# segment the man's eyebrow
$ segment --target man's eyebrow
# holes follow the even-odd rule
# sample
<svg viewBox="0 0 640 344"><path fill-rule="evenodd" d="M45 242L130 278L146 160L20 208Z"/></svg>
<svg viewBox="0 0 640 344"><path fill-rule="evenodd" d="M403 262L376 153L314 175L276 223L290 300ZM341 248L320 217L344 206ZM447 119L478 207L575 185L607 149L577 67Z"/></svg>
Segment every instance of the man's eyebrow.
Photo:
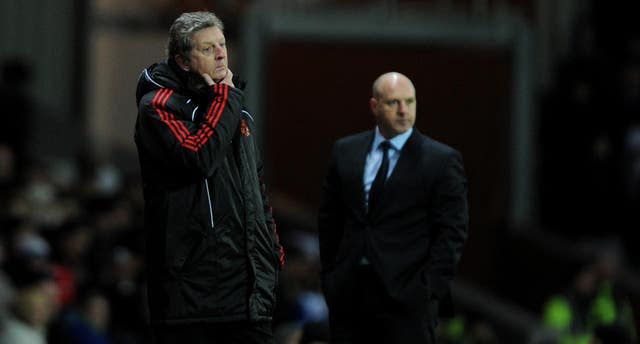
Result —
<svg viewBox="0 0 640 344"><path fill-rule="evenodd" d="M215 41L204 41L200 43L205 44L210 44L212 45L216 43L221 43L219 42L225 43L226 41L226 39L222 38L224 39L222 39Z"/></svg>

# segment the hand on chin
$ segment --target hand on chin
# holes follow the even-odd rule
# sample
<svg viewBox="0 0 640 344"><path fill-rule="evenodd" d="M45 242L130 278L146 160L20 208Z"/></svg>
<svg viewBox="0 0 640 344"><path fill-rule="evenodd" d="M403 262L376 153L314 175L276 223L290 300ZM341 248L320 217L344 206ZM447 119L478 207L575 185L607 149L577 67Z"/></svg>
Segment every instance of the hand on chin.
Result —
<svg viewBox="0 0 640 344"><path fill-rule="evenodd" d="M214 75L216 76L212 79L217 83L220 83L226 76L228 72L228 70L226 67L222 70L223 69L216 69Z"/></svg>

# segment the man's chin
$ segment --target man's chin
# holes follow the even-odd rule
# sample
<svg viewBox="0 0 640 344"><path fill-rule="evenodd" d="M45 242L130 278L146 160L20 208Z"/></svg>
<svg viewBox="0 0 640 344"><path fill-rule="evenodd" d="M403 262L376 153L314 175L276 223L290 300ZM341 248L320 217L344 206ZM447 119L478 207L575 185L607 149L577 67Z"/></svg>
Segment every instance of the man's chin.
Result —
<svg viewBox="0 0 640 344"><path fill-rule="evenodd" d="M214 77L211 78L215 81L214 82L218 83L221 82L226 76L227 72L226 70L223 72L214 73Z"/></svg>
<svg viewBox="0 0 640 344"><path fill-rule="evenodd" d="M394 128L396 134L400 134L404 133L410 129L412 127L410 126L404 125L402 126L398 126Z"/></svg>

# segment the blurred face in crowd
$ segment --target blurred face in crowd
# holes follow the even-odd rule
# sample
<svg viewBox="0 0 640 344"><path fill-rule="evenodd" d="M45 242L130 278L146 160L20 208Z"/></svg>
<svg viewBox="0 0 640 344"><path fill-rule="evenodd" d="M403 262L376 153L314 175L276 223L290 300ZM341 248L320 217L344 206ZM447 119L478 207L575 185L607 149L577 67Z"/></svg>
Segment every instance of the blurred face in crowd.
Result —
<svg viewBox="0 0 640 344"><path fill-rule="evenodd" d="M373 95L370 101L370 107L382 135L387 139L389 139L412 128L415 122L416 114L416 102L415 89L411 81L405 76L399 73L392 72L384 74L377 79L374 83L373 90Z"/></svg>
<svg viewBox="0 0 640 344"><path fill-rule="evenodd" d="M59 289L53 280L47 280L30 287L20 290L16 296L14 308L18 316L30 325L39 329L46 328L49 321L53 318L59 307L58 301Z"/></svg>
<svg viewBox="0 0 640 344"><path fill-rule="evenodd" d="M228 60L226 42L223 32L218 27L210 27L197 31L193 34L192 41L193 45L189 59L182 62L189 71L199 74L208 74L213 80L217 82L223 79L227 73L228 64Z"/></svg>
<svg viewBox="0 0 640 344"><path fill-rule="evenodd" d="M110 307L107 299L103 296L99 294L94 294L89 296L84 306L83 313L86 321L90 323L94 329L101 331L107 331L110 317Z"/></svg>

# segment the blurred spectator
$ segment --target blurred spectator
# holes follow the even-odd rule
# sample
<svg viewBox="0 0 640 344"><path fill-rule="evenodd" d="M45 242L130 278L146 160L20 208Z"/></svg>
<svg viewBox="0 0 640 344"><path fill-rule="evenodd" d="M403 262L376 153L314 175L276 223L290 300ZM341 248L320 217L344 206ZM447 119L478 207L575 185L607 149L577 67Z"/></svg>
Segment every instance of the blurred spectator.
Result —
<svg viewBox="0 0 640 344"><path fill-rule="evenodd" d="M459 314L454 317L444 321L437 327L436 331L436 335L440 343L445 344L471 344L470 340L465 319Z"/></svg>
<svg viewBox="0 0 640 344"><path fill-rule="evenodd" d="M488 322L483 319L477 319L472 325L471 331L472 343L477 344L498 344L498 337L492 325Z"/></svg>
<svg viewBox="0 0 640 344"><path fill-rule="evenodd" d="M604 244L596 259L595 268L598 280L598 288L591 311L591 315L596 326L596 333L615 334L615 338L628 338L629 342L634 342L638 339L635 323L633 311L628 292L619 286L619 275L622 264L622 254L619 248L606 246L608 244ZM627 341L616 342L619 343L626 343Z"/></svg>
<svg viewBox="0 0 640 344"><path fill-rule="evenodd" d="M90 277L91 273L88 269L87 260L89 251L93 241L94 233L83 220L75 220L67 223L57 229L53 239L55 255L54 258L57 263L64 267L72 274L76 284L80 287L88 285L92 282Z"/></svg>
<svg viewBox="0 0 640 344"><path fill-rule="evenodd" d="M30 223L25 223L17 228L13 238L13 244L11 260L6 268L7 272L14 278L14 281L29 277L33 270L45 270L49 272L53 281L55 282L57 290L56 295L56 301L60 306L64 306L72 302L75 295L76 286L75 277L69 269L61 265L50 260L51 251L51 247L49 243L42 235L36 226Z"/></svg>
<svg viewBox="0 0 640 344"><path fill-rule="evenodd" d="M14 186L15 190L12 195L11 199L7 200L8 204L8 215L21 219L26 220L43 227L57 227L79 214L80 208L76 198L67 196L65 197L61 194L51 178L51 166L44 163L34 163L27 168L24 177L24 182L18 185Z"/></svg>
<svg viewBox="0 0 640 344"><path fill-rule="evenodd" d="M103 287L105 291L105 295L110 300L112 311L111 335L113 339L119 343L139 343L150 342L146 320L146 297L142 272L142 257L125 246L115 246L112 251L112 257L104 277Z"/></svg>
<svg viewBox="0 0 640 344"><path fill-rule="evenodd" d="M93 194L98 195L96 196L111 197L116 196L118 192L122 189L123 183L123 178L119 169L114 165L108 162L103 161L96 166L91 184L89 186Z"/></svg>
<svg viewBox="0 0 640 344"><path fill-rule="evenodd" d="M21 274L15 278L15 283L17 287L17 293L12 305L12 313L5 323L0 334L0 344L17 344L26 343L33 344L46 343L46 336L47 326L58 310L57 295L58 290L53 278L52 272L40 266L30 266L23 269Z"/></svg>
<svg viewBox="0 0 640 344"><path fill-rule="evenodd" d="M543 313L543 321L545 326L555 331L559 343L574 343L578 344L583 343L587 344L591 339L593 330L589 316L590 310L596 291L596 275L592 268L585 268L578 274L569 290L562 294L553 296L546 302Z"/></svg>
<svg viewBox="0 0 640 344"><path fill-rule="evenodd" d="M60 338L56 338L57 342L71 344L107 344L111 342L107 334L109 328L110 314L110 306L105 296L101 293L97 291L90 291L80 299L79 305L66 313L63 320L63 325Z"/></svg>
<svg viewBox="0 0 640 344"><path fill-rule="evenodd" d="M327 321L328 315L328 309L325 300L318 288L314 290L306 290L299 293L296 299L296 309L295 313L300 321L304 323Z"/></svg>
<svg viewBox="0 0 640 344"><path fill-rule="evenodd" d="M289 222L287 217L283 214L278 214L281 221L281 227L289 230L283 230L282 244L287 247L288 257L287 265L281 273L277 290L278 305L274 322L275 328L274 335L277 344L322 343L328 343L328 309L323 296L320 291L319 278L319 253L317 249L317 236L312 234L308 231L302 230L298 224Z"/></svg>
<svg viewBox="0 0 640 344"><path fill-rule="evenodd" d="M49 263L48 259L51 249L49 244L40 233L37 228L33 223L25 221L18 221L9 234L10 241L8 262L5 266L5 270L10 275L14 282L30 277L33 269L49 269Z"/></svg>
<svg viewBox="0 0 640 344"><path fill-rule="evenodd" d="M278 297L279 303L277 320L286 322L291 321L297 322L303 324L307 322L324 321L328 320L328 309L325 301L320 291L319 278L319 262L313 258L298 250L294 246L288 249L288 259L287 268L282 271L279 281L278 292Z"/></svg>
<svg viewBox="0 0 640 344"><path fill-rule="evenodd" d="M79 186L80 180L79 170L77 164L73 161L65 159L60 159L58 160L51 161L48 173L49 173L51 182L56 189L62 194L68 195L74 193Z"/></svg>
<svg viewBox="0 0 640 344"><path fill-rule="evenodd" d="M449 319L441 319L442 323L438 326L437 333L438 343L445 344L493 344L498 343L498 337L492 325L481 316L471 316L458 311L458 315Z"/></svg>
<svg viewBox="0 0 640 344"><path fill-rule="evenodd" d="M274 330L274 340L276 344L299 344L302 337L303 332L302 327L298 322L290 321L292 322L281 323L276 326Z"/></svg>
<svg viewBox="0 0 640 344"><path fill-rule="evenodd" d="M602 338L627 338L631 340L637 338L631 305L625 292L620 289L617 284L617 278L620 261L620 257L617 251L606 249L601 252L594 263L585 267L579 272L570 288L565 293L551 297L547 302L544 309L543 317L544 325L555 331L559 344L568 343L586 344L598 336ZM614 343L625 343L628 341L618 342Z"/></svg>

